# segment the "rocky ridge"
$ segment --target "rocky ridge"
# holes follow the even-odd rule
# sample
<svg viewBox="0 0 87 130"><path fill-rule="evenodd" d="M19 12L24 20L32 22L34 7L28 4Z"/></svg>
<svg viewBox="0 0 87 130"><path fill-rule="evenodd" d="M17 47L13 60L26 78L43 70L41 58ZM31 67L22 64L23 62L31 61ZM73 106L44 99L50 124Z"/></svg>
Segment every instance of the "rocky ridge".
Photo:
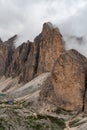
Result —
<svg viewBox="0 0 87 130"><path fill-rule="evenodd" d="M26 42L28 43L24 43L21 45L16 49L14 49L14 53L10 55L12 55L12 60L8 62L10 63L9 66L6 71L6 76L8 77L12 76L13 77L19 76L19 81L22 82L22 81L27 82L34 78L35 76L45 72L47 72L51 71L54 63L59 55L64 51L64 47L62 37L58 29L53 27L54 26L50 23L45 23L43 26L42 32L34 39L34 43L32 43L29 41ZM8 45L9 44L9 40L6 42L4 42ZM13 40L16 35L14 37L10 39L10 41ZM11 47L10 51L10 53L12 49Z"/></svg>

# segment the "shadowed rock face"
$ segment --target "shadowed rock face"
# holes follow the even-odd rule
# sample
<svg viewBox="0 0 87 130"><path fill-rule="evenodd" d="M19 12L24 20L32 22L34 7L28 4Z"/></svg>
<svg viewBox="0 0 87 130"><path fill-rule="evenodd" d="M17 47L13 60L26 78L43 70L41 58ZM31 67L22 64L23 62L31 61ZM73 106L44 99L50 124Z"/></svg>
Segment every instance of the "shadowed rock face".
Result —
<svg viewBox="0 0 87 130"><path fill-rule="evenodd" d="M0 44L0 76L4 75L6 72L12 60L12 56L15 50L14 43L15 39L16 41L17 35L16 35L14 36L7 41L3 42L1 39Z"/></svg>
<svg viewBox="0 0 87 130"><path fill-rule="evenodd" d="M54 66L52 73L52 81L54 88L57 99L57 102L59 106L67 110L78 110L83 111L85 108L85 101L84 103L85 98L85 94L87 86L86 82L87 77L85 76L87 76L86 71L87 73L87 59L79 53L77 51L73 50L68 50L70 51L67 51L60 56L55 63Z"/></svg>
<svg viewBox="0 0 87 130"><path fill-rule="evenodd" d="M2 43L3 42L1 38L0 39L0 43Z"/></svg>
<svg viewBox="0 0 87 130"><path fill-rule="evenodd" d="M32 47L32 43L28 41L27 43L23 43L22 45L15 49L15 50L12 57L12 62L10 64L6 73L7 76L12 76L13 77L20 76L20 81L21 81L25 80L23 79L24 77L23 78L24 74L25 72L26 74L26 70L24 69L26 69L26 65L28 61L28 57L30 53Z"/></svg>
<svg viewBox="0 0 87 130"><path fill-rule="evenodd" d="M0 76L3 76L5 73L5 61L3 56L1 54L0 57Z"/></svg>

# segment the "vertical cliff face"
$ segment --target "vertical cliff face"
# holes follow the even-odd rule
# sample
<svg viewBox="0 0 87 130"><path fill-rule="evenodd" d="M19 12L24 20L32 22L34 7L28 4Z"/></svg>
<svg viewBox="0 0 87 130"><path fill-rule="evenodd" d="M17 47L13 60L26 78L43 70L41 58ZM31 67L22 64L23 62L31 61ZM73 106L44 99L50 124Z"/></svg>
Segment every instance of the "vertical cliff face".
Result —
<svg viewBox="0 0 87 130"><path fill-rule="evenodd" d="M38 66L37 70L38 68L38 73L46 72L47 71L51 71L54 63L55 61L60 55L64 50L63 39L62 41L62 36L59 31L58 28L54 28L52 24L50 23L44 23L42 32L37 38L36 36L35 43L39 43L39 50L38 48L39 52L39 59Z"/></svg>
<svg viewBox="0 0 87 130"><path fill-rule="evenodd" d="M74 50L71 50L67 51L61 55L54 65L52 73L52 81L54 88L55 93L57 98L57 102L60 107L65 109L68 110L75 110L84 111L86 102L85 101L86 96L87 82L87 73L86 75L87 69L87 59L82 55L76 51Z"/></svg>

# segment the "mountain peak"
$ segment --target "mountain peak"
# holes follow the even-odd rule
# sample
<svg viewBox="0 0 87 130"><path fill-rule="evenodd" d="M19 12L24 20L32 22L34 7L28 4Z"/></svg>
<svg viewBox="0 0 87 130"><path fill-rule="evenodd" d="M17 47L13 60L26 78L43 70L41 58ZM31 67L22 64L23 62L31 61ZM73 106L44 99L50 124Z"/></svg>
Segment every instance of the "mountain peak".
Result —
<svg viewBox="0 0 87 130"><path fill-rule="evenodd" d="M14 44L14 43L16 40L18 36L16 33L15 35L10 38L6 41L3 43L5 43L9 45L10 44Z"/></svg>
<svg viewBox="0 0 87 130"><path fill-rule="evenodd" d="M43 24L43 28L46 28L53 29L53 24L51 22L47 22Z"/></svg>
<svg viewBox="0 0 87 130"><path fill-rule="evenodd" d="M55 33L60 34L60 32L59 28L55 27L51 22L47 22L43 24L43 26L42 33L45 34L49 34L53 32L57 32Z"/></svg>

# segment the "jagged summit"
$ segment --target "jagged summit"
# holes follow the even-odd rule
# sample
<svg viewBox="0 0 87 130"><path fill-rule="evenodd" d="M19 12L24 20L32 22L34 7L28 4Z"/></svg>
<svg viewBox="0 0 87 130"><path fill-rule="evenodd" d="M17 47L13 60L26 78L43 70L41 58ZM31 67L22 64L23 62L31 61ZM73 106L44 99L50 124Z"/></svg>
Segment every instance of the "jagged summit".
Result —
<svg viewBox="0 0 87 130"><path fill-rule="evenodd" d="M10 38L6 41L3 43L9 45L11 44L14 44L18 37L18 35L16 34Z"/></svg>
<svg viewBox="0 0 87 130"><path fill-rule="evenodd" d="M2 41L1 37L0 39L0 43L2 43L7 45L14 44L18 37L18 35L16 34L10 38L6 41Z"/></svg>
<svg viewBox="0 0 87 130"><path fill-rule="evenodd" d="M54 28L52 23L51 22L47 22L43 24L43 29L50 28L48 29L53 29Z"/></svg>
<svg viewBox="0 0 87 130"><path fill-rule="evenodd" d="M18 36L17 34L16 34L7 40L10 42L12 42L16 40Z"/></svg>
<svg viewBox="0 0 87 130"><path fill-rule="evenodd" d="M55 27L51 22L47 22L43 24L42 34L44 35L47 34L47 36L50 32L50 34L54 32L55 33L60 34L62 36L58 27Z"/></svg>

